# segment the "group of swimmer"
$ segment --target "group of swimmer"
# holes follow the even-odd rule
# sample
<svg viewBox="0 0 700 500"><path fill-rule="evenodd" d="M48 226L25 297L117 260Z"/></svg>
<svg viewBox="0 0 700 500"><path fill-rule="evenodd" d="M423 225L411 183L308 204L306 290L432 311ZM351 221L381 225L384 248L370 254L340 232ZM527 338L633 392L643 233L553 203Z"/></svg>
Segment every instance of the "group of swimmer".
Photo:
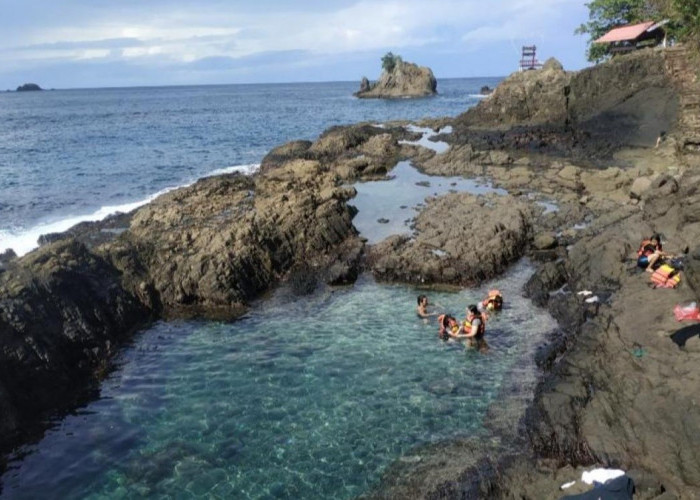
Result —
<svg viewBox="0 0 700 500"><path fill-rule="evenodd" d="M437 316L439 329L438 334L442 340L452 339L459 340L463 339L483 353L489 349L485 339L486 321L488 317L488 311L500 311L503 306L503 297L499 290L491 290L486 299L477 304L468 305L466 309L466 318L460 323L455 317L448 314L428 311L431 306L426 295L419 295L417 299L417 306L416 310L419 317L426 318Z"/></svg>

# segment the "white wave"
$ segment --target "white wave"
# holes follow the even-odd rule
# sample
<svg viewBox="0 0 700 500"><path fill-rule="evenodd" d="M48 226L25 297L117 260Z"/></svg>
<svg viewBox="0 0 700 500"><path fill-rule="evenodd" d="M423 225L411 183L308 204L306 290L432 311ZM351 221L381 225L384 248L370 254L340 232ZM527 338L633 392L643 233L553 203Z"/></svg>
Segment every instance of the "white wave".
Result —
<svg viewBox="0 0 700 500"><path fill-rule="evenodd" d="M468 94L469 97L475 98L482 99L486 98L490 96L490 94Z"/></svg>
<svg viewBox="0 0 700 500"><path fill-rule="evenodd" d="M117 213L127 213L148 203L160 196L175 189L192 185L197 181L194 180L185 184L166 188L141 200L121 205L104 206L89 214L71 216L52 222L43 222L29 228L16 230L0 229L0 253L12 248L17 255L21 256L38 247L38 240L41 235L66 231L78 223L89 221L98 221ZM249 175L259 170L259 164L249 164L245 165L231 166L215 170L202 177L209 177L239 172Z"/></svg>

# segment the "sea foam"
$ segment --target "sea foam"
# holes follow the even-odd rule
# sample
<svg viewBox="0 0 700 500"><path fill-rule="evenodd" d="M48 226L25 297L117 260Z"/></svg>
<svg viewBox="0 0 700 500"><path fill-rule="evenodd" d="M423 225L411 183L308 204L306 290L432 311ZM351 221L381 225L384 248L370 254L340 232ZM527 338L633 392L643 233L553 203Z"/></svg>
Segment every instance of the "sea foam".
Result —
<svg viewBox="0 0 700 500"><path fill-rule="evenodd" d="M160 196L175 189L192 185L197 181L193 180L182 185L165 188L141 200L121 205L104 206L89 214L73 215L51 222L42 222L29 228L20 228L16 230L0 229L0 253L11 248L19 257L38 247L38 240L41 235L66 231L78 223L89 221L98 221L117 213L127 213L148 203ZM215 170L202 176L203 178L240 172L248 176L259 169L260 164L249 164L245 165L231 166Z"/></svg>

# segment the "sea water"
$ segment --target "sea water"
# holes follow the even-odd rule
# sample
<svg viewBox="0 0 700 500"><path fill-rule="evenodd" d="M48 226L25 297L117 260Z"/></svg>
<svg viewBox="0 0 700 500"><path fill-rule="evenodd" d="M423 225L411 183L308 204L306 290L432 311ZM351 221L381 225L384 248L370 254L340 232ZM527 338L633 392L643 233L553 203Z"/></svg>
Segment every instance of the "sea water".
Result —
<svg viewBox="0 0 700 500"><path fill-rule="evenodd" d="M271 148L291 140L304 139L313 140L327 127L364 121L379 122L398 119L416 120L429 117L456 116L479 101L475 96L482 85L496 85L498 78L440 79L437 96L418 99L364 100L351 97L358 85L352 82L65 90L0 94L0 253L9 247L22 254L34 248L39 234L64 230L81 220L96 220L116 211L127 211L168 189L188 184L207 174L243 169L259 163Z"/></svg>
<svg viewBox="0 0 700 500"><path fill-rule="evenodd" d="M418 446L459 437L483 437L486 410L500 395L509 374L517 370L517 382L526 398L536 379L531 354L544 333L554 327L552 319L520 296L520 289L532 270L522 261L502 278L477 290L429 294L431 300L460 318L466 305L482 298L491 285L505 291L506 307L487 322L488 354L481 354L458 343L439 341L436 320L420 320L415 313L417 290L406 286L377 284L367 274L353 287L321 290L311 297L295 297L282 289L252 309L246 317L233 323L174 322L158 324L143 333L118 357L119 368L104 382L100 399L57 422L39 444L23 448L3 478L3 498L305 498L352 498L376 484L386 466Z"/></svg>

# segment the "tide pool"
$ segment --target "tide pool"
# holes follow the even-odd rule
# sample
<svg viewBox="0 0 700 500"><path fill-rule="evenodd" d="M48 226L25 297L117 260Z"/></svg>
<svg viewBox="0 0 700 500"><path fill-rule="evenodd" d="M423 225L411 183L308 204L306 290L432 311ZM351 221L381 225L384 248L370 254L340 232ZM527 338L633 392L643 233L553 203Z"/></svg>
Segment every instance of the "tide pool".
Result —
<svg viewBox="0 0 700 500"><path fill-rule="evenodd" d="M354 287L322 290L310 297L296 297L283 288L255 306L247 316L233 323L189 322L158 323L138 336L118 357L118 368L104 381L100 398L57 422L39 443L20 449L3 478L2 498L281 498L352 498L372 488L388 465L418 446L466 436L486 436L484 421L487 409L508 385L508 398L528 398L537 374L531 359L535 346L554 325L553 319L520 296L520 289L532 271L523 261L502 278L482 288L454 293L429 293L430 299L460 318L466 305L483 297L490 285L504 291L507 308L488 322L487 338L491 348L485 356L458 344L438 341L436 322L416 318L416 288L378 284L365 274ZM513 394L509 380L516 372L521 394Z"/></svg>

